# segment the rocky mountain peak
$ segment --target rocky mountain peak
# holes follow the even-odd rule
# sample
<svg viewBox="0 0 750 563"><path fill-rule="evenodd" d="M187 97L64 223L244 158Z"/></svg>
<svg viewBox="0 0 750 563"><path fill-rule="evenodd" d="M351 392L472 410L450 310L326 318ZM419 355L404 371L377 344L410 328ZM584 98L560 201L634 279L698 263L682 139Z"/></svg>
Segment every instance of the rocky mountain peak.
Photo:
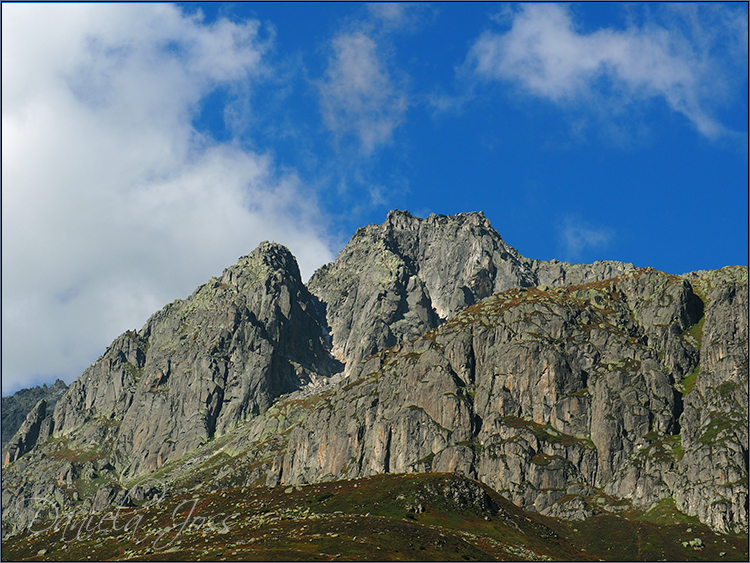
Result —
<svg viewBox="0 0 750 563"><path fill-rule="evenodd" d="M425 219L415 217L407 211L394 210L389 212L384 223L361 227L332 263L321 268L310 279L308 287L325 306L327 324L332 335L334 354L350 368L360 360L378 351L423 334L464 308L499 291L515 287L527 287L542 283L558 285L603 279L622 273L633 266L614 262L600 262L590 265L573 265L556 261L546 262L529 260L505 243L482 212L461 213L451 216L432 214Z"/></svg>
<svg viewBox="0 0 750 563"><path fill-rule="evenodd" d="M388 212L384 224L385 228L389 227L400 230L408 230L417 228L421 220L417 217L415 217L409 212L405 210L399 210L395 209Z"/></svg>
<svg viewBox="0 0 750 563"><path fill-rule="evenodd" d="M13 436L18 431L32 408L43 399L46 403L46 410L51 411L59 399L67 390L68 386L61 379L57 379L54 384L50 386L45 385L21 390L10 396L2 397L2 445L4 450Z"/></svg>
<svg viewBox="0 0 750 563"><path fill-rule="evenodd" d="M239 288L252 289L258 282L270 277L279 278L288 278L291 283L302 285L300 272L296 259L286 247L275 242L263 241L254 251L247 255L239 258L237 263L223 271L221 278L222 283L231 284Z"/></svg>
<svg viewBox="0 0 750 563"><path fill-rule="evenodd" d="M50 436L51 426L51 419L47 418L47 413L48 405L46 399L40 399L36 405L30 411L19 429L4 449L3 465L6 465L14 461L33 448L37 441L44 441Z"/></svg>
<svg viewBox="0 0 750 563"><path fill-rule="evenodd" d="M720 531L747 530L748 295L746 266L677 276L614 261L579 264L528 259L504 242L481 212L419 218L405 211L391 211L382 224L360 228L333 262L320 268L305 286L294 256L280 244L265 242L193 292L156 312L140 330L122 333L57 402L37 401L4 453L3 526L17 531L37 517L30 506L10 502L20 498L55 498L67 509L105 508L131 480L156 472L177 482L196 483L193 468L200 466L213 485L298 484L387 473L458 472L485 483L526 509L575 520L621 505L643 510L664 501ZM105 483L98 494L90 493L95 483Z"/></svg>
<svg viewBox="0 0 750 563"><path fill-rule="evenodd" d="M331 357L313 298L302 282L295 257L280 244L266 242L199 288L185 300L177 300L154 314L140 331L129 331L117 338L100 359L87 369L58 403L52 416L55 436L66 436L83 448L94 443L105 444L117 453L112 463L124 475L132 476L154 469L265 411L277 397L317 378L340 371L341 366Z"/></svg>
<svg viewBox="0 0 750 563"><path fill-rule="evenodd" d="M419 230L423 223L434 226L440 224L444 225L452 223L458 226L466 224L476 227L480 227L488 231L493 229L490 222L481 211L477 212L463 212L450 216L432 213L427 218L422 218L412 215L409 211L395 209L388 212L386 219L381 227L386 230ZM496 231L493 235L500 236Z"/></svg>

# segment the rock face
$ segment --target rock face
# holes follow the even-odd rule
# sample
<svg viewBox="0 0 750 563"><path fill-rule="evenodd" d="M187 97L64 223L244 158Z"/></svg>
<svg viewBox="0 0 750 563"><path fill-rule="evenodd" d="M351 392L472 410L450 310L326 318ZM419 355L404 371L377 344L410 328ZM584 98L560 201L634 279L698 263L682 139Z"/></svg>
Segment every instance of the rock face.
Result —
<svg viewBox="0 0 750 563"><path fill-rule="evenodd" d="M128 331L113 342L103 355L75 381L50 413L44 401L36 405L16 435L4 460L3 483L4 529L20 529L34 518L34 507L13 500L36 498L54 499L66 508L80 500L75 483L105 475L112 481L121 483L149 472L264 412L278 396L342 370L341 365L331 357L312 297L302 282L296 260L284 246L265 242L253 252L198 289L186 300L177 300L153 315L139 332ZM89 460L82 463L55 461L75 457L85 451ZM85 500L99 506L112 495L107 494ZM45 447L57 448L54 460L44 455ZM55 438L54 446L43 442L51 435Z"/></svg>
<svg viewBox="0 0 750 563"><path fill-rule="evenodd" d="M647 507L664 499L722 532L747 528L748 470L748 286L746 266L675 276L612 261L584 265L528 260L506 244L480 212L418 219L405 212L393 211L383 224L360 228L334 262L321 268L304 286L294 257L281 245L266 243L191 294L154 314L140 331L125 332L68 390L53 409L39 401L12 440L3 461L3 532L23 529L36 513L18 499L51 498L66 507L102 509L125 498L124 484L161 468L160 476L188 473L215 441L223 444L216 452L233 459L215 478L226 483L238 468L247 467L246 484L294 484L398 472L459 472L489 485L523 507L566 518L581 519L593 514L590 501ZM105 484L91 493L92 482Z"/></svg>
<svg viewBox="0 0 750 563"><path fill-rule="evenodd" d="M52 425L52 416L47 416L48 408L47 403L45 399L41 399L28 414L18 431L9 442L5 450L3 464L6 465L14 461L33 448L37 442L43 442L51 435Z"/></svg>
<svg viewBox="0 0 750 563"><path fill-rule="evenodd" d="M52 386L45 385L21 390L13 395L2 398L2 444L3 450L19 429L30 411L42 398L46 402L47 410L52 411L57 401L67 390L67 385L59 378Z"/></svg>
<svg viewBox="0 0 750 563"><path fill-rule="evenodd" d="M54 435L70 437L83 448L112 441L116 467L126 476L133 476L156 468L267 409L278 396L341 369L329 354L313 301L301 280L296 261L285 247L265 242L255 251L195 291L187 300L174 302L152 316L139 332L128 332L118 338L98 361L85 371L56 406L54 413Z"/></svg>
<svg viewBox="0 0 750 563"><path fill-rule="evenodd" d="M570 503L570 495L589 496L598 491L630 501L641 508L672 496L678 508L724 531L740 531L747 528L747 268L735 268L692 281L699 288L715 283L702 299L687 279L647 269L631 271L610 280L557 289L530 288L506 291L470 307L422 337L377 355L353 369L349 384L329 395L292 431L283 463L282 482L294 483L387 472L458 471L486 483L521 506L560 515L572 509L555 503Z"/></svg>
<svg viewBox="0 0 750 563"><path fill-rule="evenodd" d="M391 211L384 223L360 228L334 262L319 269L307 284L324 306L335 356L347 365L347 374L362 359L376 352L423 334L464 308L505 289L543 284L560 285L605 279L633 268L632 264L600 262L590 265L574 265L562 262L529 260L505 243L482 213L462 213L452 217L431 215L426 219L417 218L405 211Z"/></svg>
<svg viewBox="0 0 750 563"><path fill-rule="evenodd" d="M703 328L694 335L700 346L700 366L696 370L684 397L684 411L681 419L683 456L678 465L685 479L675 497L680 507L717 529L747 530L748 514L748 284L747 271L725 269L707 273L693 282L707 304Z"/></svg>

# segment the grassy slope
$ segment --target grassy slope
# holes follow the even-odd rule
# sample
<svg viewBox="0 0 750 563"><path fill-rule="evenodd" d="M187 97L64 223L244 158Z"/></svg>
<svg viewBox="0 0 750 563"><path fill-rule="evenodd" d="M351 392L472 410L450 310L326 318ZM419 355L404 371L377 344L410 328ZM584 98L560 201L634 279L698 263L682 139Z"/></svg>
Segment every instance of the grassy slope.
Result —
<svg viewBox="0 0 750 563"><path fill-rule="evenodd" d="M111 517L76 518L65 529L66 520L60 519L58 529L37 533L27 532L3 542L3 560L418 560L658 560L747 560L747 539L716 535L698 522L680 515L666 502L647 514L632 512L624 517L603 513L584 522L566 523L536 514L524 512L488 488L452 474L411 474L407 475L381 475L363 479L309 485L302 487L237 487L227 490L188 492L164 499L155 506L130 508L119 513L114 532ZM454 494L468 483L476 491L481 486L495 505L490 508ZM680 542L701 537L705 547L697 550Z"/></svg>

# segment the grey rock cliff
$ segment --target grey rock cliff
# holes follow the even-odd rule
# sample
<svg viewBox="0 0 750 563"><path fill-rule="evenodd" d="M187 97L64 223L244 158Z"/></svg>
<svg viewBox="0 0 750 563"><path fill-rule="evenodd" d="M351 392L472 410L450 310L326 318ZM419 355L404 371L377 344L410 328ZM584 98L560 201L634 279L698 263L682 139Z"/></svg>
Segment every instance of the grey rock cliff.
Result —
<svg viewBox="0 0 750 563"><path fill-rule="evenodd" d="M14 437L3 467L3 531L22 529L36 514L22 499L50 498L66 509L100 509L123 500L125 484L161 468L160 477L176 480L219 452L232 461L215 472L217 483L229 482L247 468L242 484L293 484L385 473L438 471L459 472L486 483L522 507L577 520L593 514L591 503L614 511L620 498L629 506L646 508L666 499L720 531L739 531L747 527L748 469L748 283L746 266L675 276L612 261L584 265L529 260L505 243L479 212L419 219L397 210L382 224L360 228L334 262L321 268L304 286L294 257L282 246L266 242L190 295L156 312L141 330L121 334L54 406L38 402ZM98 493L89 491L92 482L103 483Z"/></svg>
<svg viewBox="0 0 750 563"><path fill-rule="evenodd" d="M21 426L29 412L41 399L45 400L48 411L52 411L57 401L67 390L67 385L59 378L52 386L45 385L20 390L12 395L2 397L2 444L3 450Z"/></svg>
<svg viewBox="0 0 750 563"><path fill-rule="evenodd" d="M715 272L709 272L692 282L703 297L707 306L703 326L693 335L700 347L700 363L685 389L682 422L682 447L685 455L679 461L679 467L684 478L676 495L677 505L688 513L698 515L701 520L718 529L728 528L737 531L747 531L748 509L748 270L726 268ZM730 521L736 526L726 526Z"/></svg>
<svg viewBox="0 0 750 563"><path fill-rule="evenodd" d="M613 262L597 262L591 265L574 265L554 260L549 262L529 260L505 243L482 213L461 213L451 217L431 215L423 220L404 211L391 211L382 225L372 225L360 228L333 262L319 269L307 284L323 305L331 332L334 355L347 364L347 373L362 359L376 352L418 336L435 327L462 309L500 291L516 287L527 287L540 284L559 285L606 279L633 268L632 264Z"/></svg>
<svg viewBox="0 0 750 563"><path fill-rule="evenodd" d="M532 288L506 291L470 307L428 334L371 357L352 370L349 384L329 395L291 431L281 481L293 483L387 472L458 471L483 481L523 507L576 518L585 513L584 506L569 506L570 495L582 497L603 494L628 499L634 506L645 507L672 496L679 508L722 531L741 531L747 527L747 361L747 268L726 269L702 301L689 280L648 269L634 270L611 280L557 289ZM700 342L694 336L702 324L705 335ZM691 376L702 382L690 391ZM703 279L692 281L698 287L710 282Z"/></svg>
<svg viewBox="0 0 750 563"><path fill-rule="evenodd" d="M39 442L43 442L50 436L52 428L52 420L51 416L47 416L48 406L45 399L41 399L29 412L26 418L17 432L9 442L5 449L3 459L3 464L8 464L14 461L33 448Z"/></svg>
<svg viewBox="0 0 750 563"><path fill-rule="evenodd" d="M302 283L296 261L285 247L265 242L258 249L195 291L187 300L177 300L152 316L139 332L130 331L117 338L101 358L85 371L58 403L54 412L54 435L69 437L82 448L110 442L115 462L124 477L152 470L265 411L277 397L313 379L341 370L328 351L312 298Z"/></svg>

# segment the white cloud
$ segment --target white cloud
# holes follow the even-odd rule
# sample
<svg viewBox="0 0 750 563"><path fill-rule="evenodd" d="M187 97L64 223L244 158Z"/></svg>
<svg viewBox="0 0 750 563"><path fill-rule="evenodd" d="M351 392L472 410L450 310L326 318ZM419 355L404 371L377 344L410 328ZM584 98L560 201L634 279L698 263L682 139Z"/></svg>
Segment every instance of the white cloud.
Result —
<svg viewBox="0 0 750 563"><path fill-rule="evenodd" d="M560 232L560 241L562 245L564 254L566 259L577 260L581 257L584 252L593 249L600 249L606 247L609 243L612 237L611 232L606 229L596 229L574 217L567 217Z"/></svg>
<svg viewBox="0 0 750 563"><path fill-rule="evenodd" d="M562 104L594 104L607 98L610 108L652 98L663 98L671 109L686 116L702 134L715 139L727 130L712 115L710 109L714 101L721 98L720 88L722 68L714 54L715 41L705 28L694 29L690 37L686 37L678 24L669 27L648 23L638 27L632 24L623 30L603 29L590 33L578 32L568 7L556 4L524 4L516 12L503 16L512 23L510 29L502 34L489 31L482 34L472 47L468 59L479 77L490 80L502 80L516 83L529 93ZM733 18L731 26L716 19L714 23L733 36L742 31Z"/></svg>
<svg viewBox="0 0 750 563"><path fill-rule="evenodd" d="M384 3L379 2L375 3L367 3L367 11L375 18L385 23L396 27L400 27L404 25L410 20L409 5L405 3L391 2Z"/></svg>
<svg viewBox="0 0 750 563"><path fill-rule="evenodd" d="M400 2L377 2L375 3L368 3L366 6L371 18L385 29L390 30L407 30L414 31L422 24L424 20L435 14L437 10L428 4L420 3Z"/></svg>
<svg viewBox="0 0 750 563"><path fill-rule="evenodd" d="M333 256L319 229L322 220L313 195L292 173L279 173L271 159L230 142L221 144L195 130L191 124L203 98L216 87L250 83L267 71L262 62L267 47L258 38L258 22L233 23L223 19L209 25L169 4L2 4L2 141L3 145L2 228L2 376L4 393L60 377L70 381L98 356L116 335L129 328L139 328L151 313L174 298L187 296L193 289L266 239L285 243L298 258L304 276Z"/></svg>
<svg viewBox="0 0 750 563"><path fill-rule="evenodd" d="M378 146L389 142L396 127L403 121L408 104L407 95L394 81L387 69L375 39L362 28L336 36L331 43L332 50L324 80L319 83L322 113L326 126L339 138L349 135L355 135L364 153L369 154Z"/></svg>

